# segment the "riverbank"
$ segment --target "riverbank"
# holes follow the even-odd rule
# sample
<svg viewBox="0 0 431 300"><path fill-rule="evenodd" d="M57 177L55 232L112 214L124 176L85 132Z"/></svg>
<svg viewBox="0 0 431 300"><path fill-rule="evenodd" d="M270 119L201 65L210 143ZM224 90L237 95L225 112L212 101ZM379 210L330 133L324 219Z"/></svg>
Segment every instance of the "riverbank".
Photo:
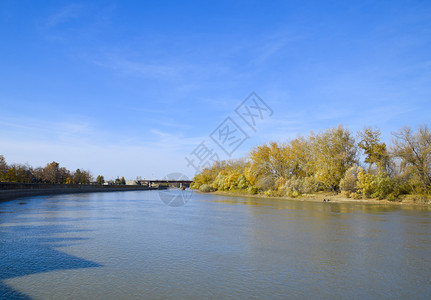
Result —
<svg viewBox="0 0 431 300"><path fill-rule="evenodd" d="M211 194L238 197L250 197L264 199L292 200L296 201L319 202L340 203L363 204L367 204L396 205L408 205L427 206L431 206L431 199L421 200L415 198L415 195L406 195L396 200L392 201L384 199L380 200L376 199L358 199L348 198L340 194L335 195L327 193L310 194L301 196L294 198L289 197L269 196L261 194L249 194L245 192L236 191L232 192L224 191L217 191L208 193ZM206 193L194 191L198 193L207 194Z"/></svg>
<svg viewBox="0 0 431 300"><path fill-rule="evenodd" d="M92 185L70 184L46 184L38 183L36 184L32 183L28 184L22 183L0 183L0 202L9 201L17 198L26 197L46 195L71 194L78 193L112 192L123 191L151 190L158 189L157 187L138 186L116 185Z"/></svg>

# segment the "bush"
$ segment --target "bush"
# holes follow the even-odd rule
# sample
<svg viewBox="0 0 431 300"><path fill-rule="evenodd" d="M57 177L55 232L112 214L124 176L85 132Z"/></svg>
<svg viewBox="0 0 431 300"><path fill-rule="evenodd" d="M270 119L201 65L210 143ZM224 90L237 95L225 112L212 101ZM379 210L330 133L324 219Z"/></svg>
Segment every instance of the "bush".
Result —
<svg viewBox="0 0 431 300"><path fill-rule="evenodd" d="M351 193L350 196L352 198L358 200L362 198L362 195L358 193L354 192L356 193Z"/></svg>
<svg viewBox="0 0 431 300"><path fill-rule="evenodd" d="M393 184L390 177L385 173L381 172L380 171L376 177L375 175L375 182L376 182L375 186L375 190L373 194L372 193L372 197L380 199L384 199L385 198L392 193L393 189Z"/></svg>
<svg viewBox="0 0 431 300"><path fill-rule="evenodd" d="M215 190L212 188L213 187L207 184L204 184L200 186L199 189L200 192L209 193L207 192L212 192Z"/></svg>
<svg viewBox="0 0 431 300"><path fill-rule="evenodd" d="M250 186L247 188L247 192L250 194L257 194L258 192L258 188L254 186Z"/></svg>
<svg viewBox="0 0 431 300"><path fill-rule="evenodd" d="M215 190L219 190L222 191L225 189L225 179L226 179L224 175L220 172L216 177L212 185L212 186Z"/></svg>
<svg viewBox="0 0 431 300"><path fill-rule="evenodd" d="M274 190L268 190L264 192L264 195L271 197L281 197L285 195L282 192Z"/></svg>
<svg viewBox="0 0 431 300"><path fill-rule="evenodd" d="M288 187L289 188L287 188L285 193L287 197L295 198L301 195L301 193L299 191Z"/></svg>
<svg viewBox="0 0 431 300"><path fill-rule="evenodd" d="M236 186L240 189L246 189L248 188L250 184L249 183L244 175L240 175L237 180L237 182Z"/></svg>
<svg viewBox="0 0 431 300"><path fill-rule="evenodd" d="M359 194L361 194L364 199L372 197L372 198L385 199L389 194L391 199L395 199L398 196L396 192L394 192L394 184L391 178L384 172L380 172L376 175L366 174L364 170L362 170L358 173L357 190Z"/></svg>
<svg viewBox="0 0 431 300"><path fill-rule="evenodd" d="M275 181L274 177L270 176L262 176L257 179L256 186L259 190L263 191L270 190L274 188L275 188Z"/></svg>
<svg viewBox="0 0 431 300"><path fill-rule="evenodd" d="M355 193L357 190L358 173L364 170L360 167L358 166L353 166L347 170L343 178L340 182L340 189L345 192L347 192L347 195L351 193Z"/></svg>
<svg viewBox="0 0 431 300"><path fill-rule="evenodd" d="M280 186L280 190L285 192L285 194L289 197L296 197L301 195L302 194L309 194L318 191L319 185L317 180L313 177L299 177L293 176L287 180Z"/></svg>

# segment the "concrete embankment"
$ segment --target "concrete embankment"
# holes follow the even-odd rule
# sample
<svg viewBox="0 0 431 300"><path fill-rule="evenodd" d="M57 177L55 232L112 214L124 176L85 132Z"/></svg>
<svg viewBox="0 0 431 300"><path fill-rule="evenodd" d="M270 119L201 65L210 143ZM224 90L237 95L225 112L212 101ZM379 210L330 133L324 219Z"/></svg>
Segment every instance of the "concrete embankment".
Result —
<svg viewBox="0 0 431 300"><path fill-rule="evenodd" d="M106 186L104 185L64 184L52 184L30 183L0 183L0 201L6 201L22 197L45 195L63 194L82 193L104 192L125 191L148 190L158 188L152 188L145 186L110 185Z"/></svg>

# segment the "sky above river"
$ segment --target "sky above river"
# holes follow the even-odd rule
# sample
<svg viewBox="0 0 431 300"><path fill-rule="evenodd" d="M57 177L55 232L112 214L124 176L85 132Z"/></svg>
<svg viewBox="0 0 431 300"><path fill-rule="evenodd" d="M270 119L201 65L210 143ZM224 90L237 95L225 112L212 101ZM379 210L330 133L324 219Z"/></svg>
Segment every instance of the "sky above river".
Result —
<svg viewBox="0 0 431 300"><path fill-rule="evenodd" d="M431 1L127 1L18 1L0 0L0 151L9 163L28 163L33 166L42 166L54 160L71 170L83 168L112 179L122 175L131 180L137 176L160 178L171 172L181 172L191 177L197 168L215 159L244 157L253 146L270 141L283 141L342 124L355 132L366 126L378 126L388 142L392 133L405 125L413 127L429 122L431 108Z"/></svg>

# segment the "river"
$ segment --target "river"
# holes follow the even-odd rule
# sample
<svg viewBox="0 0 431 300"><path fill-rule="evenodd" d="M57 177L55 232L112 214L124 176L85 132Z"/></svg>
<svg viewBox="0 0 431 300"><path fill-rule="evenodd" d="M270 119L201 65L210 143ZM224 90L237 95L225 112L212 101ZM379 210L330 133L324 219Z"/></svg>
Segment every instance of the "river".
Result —
<svg viewBox="0 0 431 300"><path fill-rule="evenodd" d="M385 205L325 203L224 196L194 193L186 205L179 207L167 206L160 201L158 191L117 192L29 197L0 203L0 299L227 299L287 299L291 298L322 299L366 299L399 298L418 299L431 297L431 209L420 207Z"/></svg>

